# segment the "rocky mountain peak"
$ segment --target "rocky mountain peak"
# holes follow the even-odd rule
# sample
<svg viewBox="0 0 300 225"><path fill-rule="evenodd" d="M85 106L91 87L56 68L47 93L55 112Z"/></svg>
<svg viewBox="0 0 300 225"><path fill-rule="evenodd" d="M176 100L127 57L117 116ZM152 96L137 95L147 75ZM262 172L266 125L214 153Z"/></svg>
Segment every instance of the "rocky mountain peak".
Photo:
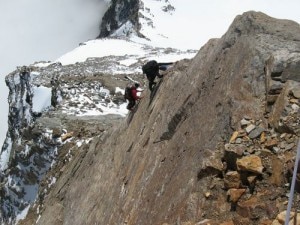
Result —
<svg viewBox="0 0 300 225"><path fill-rule="evenodd" d="M159 1L153 2L145 0L130 0L126 1L116 0L112 0L109 7L107 11L103 16L100 28L100 33L98 38L113 37L127 37L125 38L132 37L141 38L145 41L151 39L153 34L149 34L155 30L157 19L154 11L157 10L166 14L172 14L172 12L176 10L169 0ZM167 38L162 32L157 35ZM148 32L150 28L151 32Z"/></svg>
<svg viewBox="0 0 300 225"><path fill-rule="evenodd" d="M122 27L125 29L123 35L128 36L131 32L138 34L139 32L138 9L139 11L139 0L133 0L125 1L117 0L113 0L110 2L110 6L109 8L104 15L102 19L100 30L99 38L101 38L111 36L114 32Z"/></svg>
<svg viewBox="0 0 300 225"><path fill-rule="evenodd" d="M299 32L293 32L299 30L299 24L293 21L287 20L279 20L271 17L261 12L250 11L236 17L232 24L229 28L227 35L232 35L231 33L235 32L241 35L245 35L250 34L250 35L259 34L267 34L280 37L288 40L292 40L299 41ZM275 22L277 26L272 26Z"/></svg>
<svg viewBox="0 0 300 225"><path fill-rule="evenodd" d="M81 87L92 90L94 80L102 78L108 74L99 74L100 70L94 69L100 64L96 59L68 67L57 65L40 70L44 78L34 82L51 82L47 78L54 71L59 74L60 87L66 95L63 102L59 101L55 107L43 113L36 121L32 128L35 140L40 136L43 141L35 145L31 154L49 150L50 142L57 150L58 158L42 180L37 199L30 209L27 217L20 224L160 224L164 225L181 224L283 224L299 136L300 108L299 84L300 34L299 25L291 21L275 19L258 12L248 12L236 18L226 34L221 39L213 39L200 49L195 58L178 61L169 69L163 73L164 77L158 81L154 91L150 92L145 85L144 97L139 103L136 112L115 120L102 120L98 117L94 120L63 114L63 107L71 108L74 98L68 97L74 87L78 93ZM7 178L2 184L2 204L17 199L12 193L16 193L16 185L8 183ZM60 145L52 142L54 137L38 131L37 127L43 128L51 122L54 126L49 133L54 134ZM115 77L108 76L104 82L108 87L111 82L124 82L123 76ZM132 73L135 79L139 79L142 84L148 82L138 73ZM27 160L18 167L32 166ZM295 206L299 204L299 195L295 194ZM75 105L86 110L79 100ZM9 175L17 176L18 171ZM291 219L297 217L292 212ZM75 68L83 73L74 72ZM103 125L109 122L109 126Z"/></svg>

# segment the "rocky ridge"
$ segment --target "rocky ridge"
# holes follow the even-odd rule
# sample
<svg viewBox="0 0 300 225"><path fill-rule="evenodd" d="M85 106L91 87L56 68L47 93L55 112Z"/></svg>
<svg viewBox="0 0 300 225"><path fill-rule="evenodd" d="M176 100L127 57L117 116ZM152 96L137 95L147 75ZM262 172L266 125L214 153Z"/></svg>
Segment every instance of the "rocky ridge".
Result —
<svg viewBox="0 0 300 225"><path fill-rule="evenodd" d="M23 224L95 224L182 224L186 225L201 224L265 224L275 225L284 223L291 179L299 136L299 91L300 29L299 24L291 21L274 19L258 12L249 12L237 17L223 38L210 40L199 52L194 59L180 61L169 71L159 83L155 94L146 93L131 120L124 120L86 145L79 148L72 161L60 169L60 176L47 195L33 208ZM299 194L294 197L293 211L298 210ZM299 192L299 179L296 188ZM292 213L291 220L297 217Z"/></svg>

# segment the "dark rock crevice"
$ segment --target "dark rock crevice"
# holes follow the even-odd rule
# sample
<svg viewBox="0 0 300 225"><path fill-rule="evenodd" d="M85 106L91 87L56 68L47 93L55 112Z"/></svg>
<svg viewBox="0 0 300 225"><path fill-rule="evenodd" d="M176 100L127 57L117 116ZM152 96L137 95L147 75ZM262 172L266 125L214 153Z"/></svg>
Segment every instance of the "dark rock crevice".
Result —
<svg viewBox="0 0 300 225"><path fill-rule="evenodd" d="M181 107L176 114L172 117L170 122L168 124L168 130L161 135L160 140L160 141L171 140L176 131L177 125L178 127L180 123L185 121L187 119L189 110L191 109L194 104L194 103L188 101L191 96L190 94L186 99Z"/></svg>

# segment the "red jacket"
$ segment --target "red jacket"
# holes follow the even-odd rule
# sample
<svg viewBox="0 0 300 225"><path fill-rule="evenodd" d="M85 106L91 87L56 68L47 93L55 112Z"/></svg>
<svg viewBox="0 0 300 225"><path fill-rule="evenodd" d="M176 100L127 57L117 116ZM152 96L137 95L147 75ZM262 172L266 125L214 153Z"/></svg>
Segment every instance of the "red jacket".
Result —
<svg viewBox="0 0 300 225"><path fill-rule="evenodd" d="M134 100L137 100L141 98L138 96L137 95L138 90L136 88L132 88L131 91L131 96L132 96Z"/></svg>

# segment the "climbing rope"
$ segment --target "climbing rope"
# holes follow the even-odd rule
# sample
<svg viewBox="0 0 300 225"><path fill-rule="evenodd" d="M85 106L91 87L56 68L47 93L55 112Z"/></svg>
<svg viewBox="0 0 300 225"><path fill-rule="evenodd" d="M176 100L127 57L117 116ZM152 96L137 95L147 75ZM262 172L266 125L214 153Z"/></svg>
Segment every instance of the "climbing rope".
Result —
<svg viewBox="0 0 300 225"><path fill-rule="evenodd" d="M298 166L300 155L300 142L299 140L298 145L296 157L293 173L292 182L290 190L288 205L287 211L286 214L285 225L288 225L290 220L290 216L292 204L294 196L294 192L296 180L296 178ZM297 212L295 212L295 216L297 217Z"/></svg>

